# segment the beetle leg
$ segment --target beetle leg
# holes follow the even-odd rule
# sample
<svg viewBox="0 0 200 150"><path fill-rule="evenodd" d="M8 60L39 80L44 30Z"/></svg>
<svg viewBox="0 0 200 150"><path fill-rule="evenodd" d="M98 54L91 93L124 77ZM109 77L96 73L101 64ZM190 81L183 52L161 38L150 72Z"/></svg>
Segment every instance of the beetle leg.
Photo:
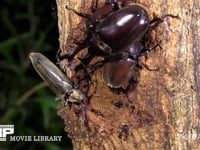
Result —
<svg viewBox="0 0 200 150"><path fill-rule="evenodd" d="M92 13L95 12L98 6L98 0L92 0L91 3L91 7L90 8Z"/></svg>
<svg viewBox="0 0 200 150"><path fill-rule="evenodd" d="M88 19L90 18L90 15L85 13L82 13L78 12L72 8L70 8L70 7L66 5L66 9L67 9L74 12L76 14L81 17Z"/></svg>
<svg viewBox="0 0 200 150"><path fill-rule="evenodd" d="M90 48L89 46L87 54L83 57L80 58L79 56L78 58L81 62L82 64L87 65L88 65L94 56L97 56L95 52L94 53L94 49L90 49Z"/></svg>
<svg viewBox="0 0 200 150"><path fill-rule="evenodd" d="M67 106L69 101L70 100L68 100L70 96L72 93L72 91L70 89L69 91L65 93L64 98L64 106ZM71 107L70 106L70 108L71 108Z"/></svg>
<svg viewBox="0 0 200 150"><path fill-rule="evenodd" d="M85 125L88 129L89 128L87 116L87 112L86 114L87 110L86 111L87 106L87 102L85 101L83 101L82 112L83 121L84 127Z"/></svg>
<svg viewBox="0 0 200 150"><path fill-rule="evenodd" d="M169 17L173 18L180 19L179 16L170 14L167 14L159 18L157 18L157 17L151 20L150 22L150 26L149 31L156 30L154 29L160 25L158 24L160 24L165 21L165 19Z"/></svg>
<svg viewBox="0 0 200 150"><path fill-rule="evenodd" d="M120 2L120 7L128 6L130 3L135 3L138 1L136 0L106 0L105 4L107 5L111 4L115 7L113 8L117 8L112 10L118 10L119 8L119 4Z"/></svg>
<svg viewBox="0 0 200 150"><path fill-rule="evenodd" d="M124 134L125 135L125 139L127 139L129 134L129 126L125 124L125 126L124 124L121 128L121 132L120 130L118 137L120 140Z"/></svg>
<svg viewBox="0 0 200 150"><path fill-rule="evenodd" d="M115 11L119 9L118 0L114 0L112 3L113 7L114 12Z"/></svg>
<svg viewBox="0 0 200 150"><path fill-rule="evenodd" d="M158 67L154 68L149 68L149 66L142 62L143 61L138 60L138 64L136 64L140 67L147 69L149 71L158 71L160 69Z"/></svg>
<svg viewBox="0 0 200 150"><path fill-rule="evenodd" d="M147 49L145 48L143 49L138 57L145 56L147 56L148 52L149 54L150 52L158 47L162 48L161 47L159 44L157 44L151 48ZM148 65L147 65L141 61L139 59L138 61L138 66L146 69L150 71L156 71L160 69L158 68L153 68L153 69L148 67Z"/></svg>
<svg viewBox="0 0 200 150"><path fill-rule="evenodd" d="M80 66L85 72L87 74L83 77L79 79L77 83L80 83L81 80L88 79L90 82L91 78L90 74L92 73L102 66L105 62L105 60L99 61L98 61L95 63L91 65L85 64L82 60L82 58L78 58L80 61L80 65L76 67L78 68L75 69L79 70ZM91 58L93 58L92 56Z"/></svg>
<svg viewBox="0 0 200 150"><path fill-rule="evenodd" d="M61 56L59 54L58 59L61 60L62 60L66 58L69 60L72 60L77 53L82 50L88 47L88 38L86 38L83 42L79 44L79 46L74 49L75 50L70 51L66 54Z"/></svg>
<svg viewBox="0 0 200 150"><path fill-rule="evenodd" d="M90 76L87 69L87 64L84 64L81 60L80 58L78 58L80 60L80 67L83 68L84 71L85 71L86 75L85 76L89 76L89 79L90 79ZM85 77L83 79L80 79L83 80ZM79 66L76 66L79 67ZM79 69L77 68L77 69Z"/></svg>
<svg viewBox="0 0 200 150"><path fill-rule="evenodd" d="M115 11L119 9L119 7L118 2L121 0L106 0L105 3L105 5L112 5L112 10Z"/></svg>
<svg viewBox="0 0 200 150"><path fill-rule="evenodd" d="M157 43L156 45L151 48L147 49L143 49L138 57L145 56L150 52L158 47L161 48L161 46Z"/></svg>

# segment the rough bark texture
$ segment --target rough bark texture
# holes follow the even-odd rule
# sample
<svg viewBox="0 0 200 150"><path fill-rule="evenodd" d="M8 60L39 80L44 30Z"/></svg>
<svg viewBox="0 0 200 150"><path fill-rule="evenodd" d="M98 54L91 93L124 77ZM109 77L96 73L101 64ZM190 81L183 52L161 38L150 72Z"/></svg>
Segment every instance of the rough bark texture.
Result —
<svg viewBox="0 0 200 150"><path fill-rule="evenodd" d="M160 42L162 49L156 49L156 51L149 54L145 63L151 68L159 67L159 71L149 71L145 69L140 70L138 80L136 87L128 92L129 102L124 92L116 92L108 88L102 80L101 70L97 70L92 76L94 82L91 86L89 95L93 94L90 103L87 107L86 114L88 118L89 128L83 126L83 118L81 114L77 115L74 111L78 109L82 105L72 104L71 108L61 105L59 106L58 113L64 121L67 134L72 140L74 149L92 150L99 149L111 150L114 149L118 150L149 149L200 149L200 129L199 125L200 89L200 68L199 64L200 60L200 0L175 0L171 1L163 0L146 0L141 2L148 8L150 17L153 18L153 15L160 16L167 14L179 15L180 19L175 19L169 18L152 33L153 37ZM80 12L90 13L91 0L57 0L60 49L62 53L66 53L76 47L75 41L79 41L84 38L84 19L69 11L64 7L67 5ZM66 61L62 61L61 67L65 67ZM100 5L103 0L99 0Z"/></svg>

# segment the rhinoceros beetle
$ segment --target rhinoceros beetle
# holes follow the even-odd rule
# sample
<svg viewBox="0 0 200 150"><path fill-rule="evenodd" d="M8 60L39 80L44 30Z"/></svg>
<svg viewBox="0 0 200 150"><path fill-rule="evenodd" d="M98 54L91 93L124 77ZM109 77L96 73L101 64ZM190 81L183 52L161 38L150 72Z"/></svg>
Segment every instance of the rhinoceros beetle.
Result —
<svg viewBox="0 0 200 150"><path fill-rule="evenodd" d="M168 16L172 17L177 18L177 16L170 15L166 15L160 18L156 18L150 21L147 10L143 5L138 3L134 3L129 0L107 0L102 8L97 8L98 1L96 1L96 7L92 7L92 15L81 13L67 6L66 8L72 11L86 20L87 33L86 37L78 46L78 47L71 51L67 54L59 57L61 59L67 58L71 63L74 57L77 53L85 48L89 48L85 57L79 58L84 65L84 69L88 67L91 60L96 56L101 56L104 58L103 63L103 78L107 85L113 88L120 88L127 84L133 76L132 69L138 65L138 59L139 57L147 54L153 48L145 48L145 39L149 36L150 32ZM95 5L95 0L91 2Z"/></svg>

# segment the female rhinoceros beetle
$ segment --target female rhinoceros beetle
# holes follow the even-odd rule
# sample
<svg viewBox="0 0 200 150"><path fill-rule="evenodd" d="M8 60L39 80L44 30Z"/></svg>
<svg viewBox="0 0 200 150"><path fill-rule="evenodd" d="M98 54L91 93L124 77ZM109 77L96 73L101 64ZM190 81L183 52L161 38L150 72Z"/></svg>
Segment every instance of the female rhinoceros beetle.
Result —
<svg viewBox="0 0 200 150"><path fill-rule="evenodd" d="M103 64L103 79L110 87L114 88L118 88L122 87L127 84L129 80L133 77L132 69L137 66L139 57L147 54L151 48L146 48L144 43L146 38L152 30L168 16L177 18L177 16L170 15L166 15L161 18L157 18L150 21L146 8L142 5L138 3L133 3L129 0L107 0L104 7L100 8L92 7L92 15L80 13L72 9L73 8L65 7L70 10L71 10L80 16L86 18L87 33L86 37L78 46L78 47L71 51L67 54L59 57L61 59L67 58L71 63L74 57L77 53L85 48L88 48L88 51L85 57L80 58L81 61L85 68L87 68L92 58L96 56L103 56L104 59ZM93 4L96 3L92 0Z"/></svg>

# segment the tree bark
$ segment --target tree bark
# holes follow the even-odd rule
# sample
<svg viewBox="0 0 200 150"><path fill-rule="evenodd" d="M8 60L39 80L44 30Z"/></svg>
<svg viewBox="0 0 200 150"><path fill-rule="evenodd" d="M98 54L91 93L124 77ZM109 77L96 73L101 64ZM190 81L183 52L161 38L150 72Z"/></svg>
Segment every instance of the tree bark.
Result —
<svg viewBox="0 0 200 150"><path fill-rule="evenodd" d="M200 129L199 124L200 108L200 50L200 0L175 0L171 1L163 0L151 0L139 2L144 4L148 10L151 20L155 16L161 17L166 14L178 15L180 19L167 18L152 34L153 39L160 41L161 50L157 49L149 54L147 60L141 57L141 60L151 68L159 68L159 71L149 71L144 68L139 71L136 87L128 90L128 100L125 92L112 90L103 82L100 68L92 74L93 85L92 83L88 94L92 96L89 103L86 108L86 114L89 128L83 124L84 117L75 111L83 105L72 104L71 108L62 104L58 107L58 114L64 120L65 126L65 130L73 143L74 149L91 150L99 149L110 150L157 149L188 149L200 149ZM57 0L60 50L62 54L66 53L76 47L75 41L81 41L84 37L85 26L84 22L85 20L65 8L66 4L79 12L90 13L91 0ZM61 61L61 68L65 68L67 61ZM103 5L104 0L99 0L99 7Z"/></svg>

